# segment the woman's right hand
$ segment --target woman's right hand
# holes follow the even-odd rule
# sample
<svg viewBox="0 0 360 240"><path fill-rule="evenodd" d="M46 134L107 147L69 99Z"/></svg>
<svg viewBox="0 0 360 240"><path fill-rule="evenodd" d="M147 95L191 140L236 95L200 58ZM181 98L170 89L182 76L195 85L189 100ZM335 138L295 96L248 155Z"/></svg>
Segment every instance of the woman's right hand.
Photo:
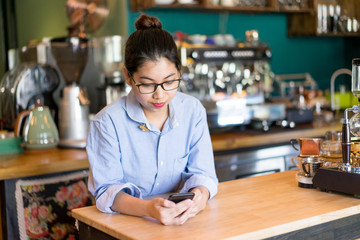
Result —
<svg viewBox="0 0 360 240"><path fill-rule="evenodd" d="M147 209L149 216L158 220L165 225L180 225L186 222L191 216L189 211L186 211L193 205L193 201L189 199L176 204L169 200L161 198L156 198L149 201Z"/></svg>

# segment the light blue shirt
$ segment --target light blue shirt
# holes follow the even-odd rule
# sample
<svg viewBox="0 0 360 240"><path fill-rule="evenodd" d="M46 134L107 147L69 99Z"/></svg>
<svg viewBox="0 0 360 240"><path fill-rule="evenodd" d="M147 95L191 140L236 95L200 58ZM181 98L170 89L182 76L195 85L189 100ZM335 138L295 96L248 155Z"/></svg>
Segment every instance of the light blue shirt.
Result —
<svg viewBox="0 0 360 240"><path fill-rule="evenodd" d="M208 189L211 199L217 192L218 181L215 171L213 150L206 118L206 112L200 101L179 91L169 105L169 116L161 131L155 126L148 122L140 105L137 101L132 90L127 96L120 99L100 111L91 122L86 147L90 166L88 188L95 197L97 207L101 212L112 213L111 207L117 192L122 191L139 198L176 191L187 192L194 187L203 186Z"/></svg>

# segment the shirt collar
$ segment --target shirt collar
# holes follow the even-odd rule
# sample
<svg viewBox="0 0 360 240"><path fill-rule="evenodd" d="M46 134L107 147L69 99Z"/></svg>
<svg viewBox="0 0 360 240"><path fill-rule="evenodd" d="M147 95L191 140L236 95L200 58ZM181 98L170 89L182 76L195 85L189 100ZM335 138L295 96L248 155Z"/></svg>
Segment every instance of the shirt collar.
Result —
<svg viewBox="0 0 360 240"><path fill-rule="evenodd" d="M150 123L147 120L143 110L140 104L137 100L133 91L131 90L129 94L127 95L126 100L126 106L125 106L128 116L133 120L140 123L141 124L146 126L149 130L153 130ZM181 111L178 105L182 105L182 104L177 98L178 93L177 93L173 100L170 102L169 107L169 122L170 128L174 128L179 126L179 122L177 119L178 114L182 114L178 111Z"/></svg>
<svg viewBox="0 0 360 240"><path fill-rule="evenodd" d="M126 99L125 105L126 111L129 117L133 120L140 123L145 124L147 128L149 128L149 124L144 113L142 108L140 104L136 99L134 92L131 90L127 96Z"/></svg>

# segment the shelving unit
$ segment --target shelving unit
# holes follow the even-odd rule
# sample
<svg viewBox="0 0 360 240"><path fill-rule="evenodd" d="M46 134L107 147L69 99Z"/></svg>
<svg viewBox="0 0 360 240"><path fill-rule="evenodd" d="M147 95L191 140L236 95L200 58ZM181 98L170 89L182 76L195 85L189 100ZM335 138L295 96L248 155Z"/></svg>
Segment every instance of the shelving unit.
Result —
<svg viewBox="0 0 360 240"><path fill-rule="evenodd" d="M332 32L324 33L320 33L318 30L318 4L323 4L327 2L320 0L314 0L314 12L302 14L296 13L288 15L288 36L292 37L303 36L329 37L360 37L360 29L356 32L341 32L340 29L336 33ZM337 0L338 4L340 4L342 13L348 14L357 20L360 25L360 0ZM333 1L336 2L336 0Z"/></svg>
<svg viewBox="0 0 360 240"><path fill-rule="evenodd" d="M318 33L317 26L318 8L318 4L322 3L326 0L309 0L306 8L299 9L283 8L279 2L281 0L268 0L267 5L265 6L229 6L215 5L211 4L211 0L200 0L195 4L180 4L177 0L171 4L155 4L155 1L150 1L130 0L130 7L132 11L137 11L146 9L161 10L167 9L168 10L179 10L201 12L220 12L243 13L250 13L254 14L267 13L271 14L284 13L288 16L288 37L306 36L327 37L360 37L360 26L358 32L343 32L339 31L336 33ZM360 0L332 0L341 2L341 8L351 15L358 17L358 24L360 25Z"/></svg>
<svg viewBox="0 0 360 240"><path fill-rule="evenodd" d="M219 11L237 12L261 12L276 13L280 12L287 13L310 13L314 11L314 0L309 0L308 8L304 9L291 9L281 8L278 0L268 0L267 6L232 6L212 5L210 0L199 0L197 4L181 4L176 1L171 4L155 4L155 0L150 2L144 1L145 2L134 0L130 0L131 11L135 11L142 10L151 8L154 9L179 9L177 10L185 9L189 9L197 11L214 11L221 12Z"/></svg>

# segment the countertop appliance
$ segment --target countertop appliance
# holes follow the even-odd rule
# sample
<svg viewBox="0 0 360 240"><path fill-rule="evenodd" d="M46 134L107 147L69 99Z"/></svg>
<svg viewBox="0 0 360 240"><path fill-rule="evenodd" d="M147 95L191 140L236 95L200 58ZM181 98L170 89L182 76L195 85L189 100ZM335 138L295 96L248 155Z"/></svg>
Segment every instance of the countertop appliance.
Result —
<svg viewBox="0 0 360 240"><path fill-rule="evenodd" d="M286 74L276 75L275 81L279 87L280 93L280 97L273 97L271 101L277 102L281 101L286 102L286 115L285 119L289 122L293 122L294 124L307 123L312 122L314 118L314 106L307 104L306 99L306 92L315 91L318 87L316 82L309 73L299 73L295 74Z"/></svg>
<svg viewBox="0 0 360 240"><path fill-rule="evenodd" d="M64 147L77 147L82 148L86 146L86 141L89 122L89 100L85 89L79 85L79 82L88 59L88 39L76 37L66 37L62 38L56 38L51 40L51 51L65 80L66 84L62 91L62 95L59 110L59 123L58 121L60 139L59 146Z"/></svg>
<svg viewBox="0 0 360 240"><path fill-rule="evenodd" d="M28 61L28 59L22 59L12 68L6 73L0 83L0 128L12 131L14 128L16 118L22 111L32 109L35 105L36 101L39 100L41 104L48 106L54 119L57 120L58 107L54 98L54 93L60 85L60 77L54 67L53 67L44 60L45 48L41 44L32 50L39 53L37 54L44 57L42 60L38 59L33 59L33 61ZM30 49L24 48L24 53Z"/></svg>
<svg viewBox="0 0 360 240"><path fill-rule="evenodd" d="M268 131L268 126L272 123L285 118L285 106L280 103L265 103L265 98L272 91L273 75L269 63L272 55L271 50L265 43L244 42L232 47L181 43L180 53L184 83L181 86L181 90L200 99L207 111L208 119L210 130L219 130L228 128L233 126L246 125L250 124L252 121L267 122L264 126L262 123L260 127Z"/></svg>
<svg viewBox="0 0 360 240"><path fill-rule="evenodd" d="M298 183L298 186L304 188L314 188L313 182L313 178L315 174L319 169L319 168L323 166L324 162L324 160L318 156L308 156L304 157L304 156L299 155L291 159L292 161L299 169L296 174L296 179ZM294 159L296 158L298 162L299 163L295 163Z"/></svg>
<svg viewBox="0 0 360 240"><path fill-rule="evenodd" d="M345 110L343 122L342 135L342 158L343 162L329 168L320 168L315 175L313 179L313 186L319 188L324 191L335 191L353 195L359 198L360 194L360 185L355 183L360 182L360 168L355 158L359 159L358 152L353 150L351 145L357 144L356 140L360 135L360 104L359 104ZM358 99L360 96L360 58L356 58L352 60L352 92ZM353 112L355 113L349 121L349 112Z"/></svg>
<svg viewBox="0 0 360 240"><path fill-rule="evenodd" d="M57 128L48 107L40 104L40 100L38 99L35 106L32 110L26 110L20 113L16 120L15 128L14 132L16 137L22 136L24 145L26 149L31 150L49 149L57 146L59 140L59 136ZM22 134L20 131L20 127L22 123L26 118Z"/></svg>
<svg viewBox="0 0 360 240"><path fill-rule="evenodd" d="M90 102L86 88L80 85L80 80L88 61L89 49L89 40L86 34L96 31L102 24L105 20L109 12L106 0L90 0L86 1L76 0L68 0L66 3L66 11L70 21L70 25L68 28L69 33L67 37L51 38L50 45L51 52L61 73L65 82L65 86L62 90L62 94L60 99L59 118L58 122L60 139L59 146L64 147L84 148L86 145L86 140L89 126Z"/></svg>
<svg viewBox="0 0 360 240"><path fill-rule="evenodd" d="M300 154L291 158L292 163L300 169L296 174L296 178L299 187L308 188L314 188L312 180L317 170L324 165L324 160L320 156L321 154L322 138L300 138L298 139L290 139L290 143L296 151L300 151ZM296 143L300 144L299 145L300 149L296 148Z"/></svg>
<svg viewBox="0 0 360 240"><path fill-rule="evenodd" d="M111 103L130 92L131 87L127 85L125 79L123 75L124 61L124 47L125 37L117 35L112 36L96 37L91 39L91 48L94 54L93 55L95 63L102 74L104 79L104 83L97 87L98 93L98 104L100 108L101 108Z"/></svg>

